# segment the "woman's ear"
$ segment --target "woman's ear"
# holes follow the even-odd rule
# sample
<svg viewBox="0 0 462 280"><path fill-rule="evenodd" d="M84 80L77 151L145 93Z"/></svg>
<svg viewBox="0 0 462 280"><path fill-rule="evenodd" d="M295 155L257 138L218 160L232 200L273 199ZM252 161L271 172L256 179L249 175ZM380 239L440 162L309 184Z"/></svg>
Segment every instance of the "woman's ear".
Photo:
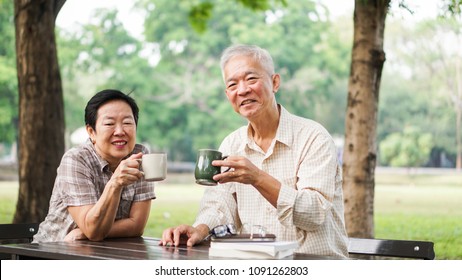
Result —
<svg viewBox="0 0 462 280"><path fill-rule="evenodd" d="M86 130L88 134L90 139L91 139L92 143L95 144L95 131L91 126L87 124L86 126Z"/></svg>

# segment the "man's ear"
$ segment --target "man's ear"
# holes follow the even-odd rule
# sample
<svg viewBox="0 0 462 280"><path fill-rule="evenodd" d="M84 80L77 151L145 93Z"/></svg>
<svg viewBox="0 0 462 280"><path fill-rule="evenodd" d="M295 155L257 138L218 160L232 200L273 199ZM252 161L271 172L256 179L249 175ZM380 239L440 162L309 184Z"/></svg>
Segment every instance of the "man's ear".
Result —
<svg viewBox="0 0 462 280"><path fill-rule="evenodd" d="M273 74L272 77L273 92L276 93L278 91L280 84L280 75L276 73L277 74Z"/></svg>

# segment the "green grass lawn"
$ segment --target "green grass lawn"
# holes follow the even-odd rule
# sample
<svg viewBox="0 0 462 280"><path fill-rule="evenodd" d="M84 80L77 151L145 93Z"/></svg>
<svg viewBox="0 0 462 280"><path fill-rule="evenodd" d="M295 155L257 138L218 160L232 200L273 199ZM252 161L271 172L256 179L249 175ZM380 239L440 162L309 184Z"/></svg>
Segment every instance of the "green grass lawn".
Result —
<svg viewBox="0 0 462 280"><path fill-rule="evenodd" d="M378 174L376 179L375 208L375 238L427 240L435 242L436 259L462 259L462 175L412 175L402 174L398 175ZM145 232L145 236L160 236L165 228L184 223L192 224L197 213L200 199L205 187L194 184L191 178L185 176L183 180L160 182L156 188L157 199L153 201L149 220ZM18 186L18 182L0 182L0 223L10 223L14 213Z"/></svg>
<svg viewBox="0 0 462 280"><path fill-rule="evenodd" d="M426 240L435 242L435 251L437 259L462 259L462 174L434 175L387 175L383 174L376 177L375 209L375 238L396 239Z"/></svg>

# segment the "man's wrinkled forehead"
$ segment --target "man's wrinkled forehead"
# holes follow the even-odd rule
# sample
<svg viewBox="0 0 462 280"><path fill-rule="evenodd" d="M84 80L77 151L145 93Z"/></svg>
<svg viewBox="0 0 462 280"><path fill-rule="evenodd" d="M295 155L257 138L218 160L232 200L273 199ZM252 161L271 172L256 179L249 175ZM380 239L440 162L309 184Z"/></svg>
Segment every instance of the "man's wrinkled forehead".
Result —
<svg viewBox="0 0 462 280"><path fill-rule="evenodd" d="M261 71L264 71L263 67L258 60L251 56L241 55L237 55L239 56L235 56L228 60L223 69L223 78L225 82L231 79L234 79L238 76L246 76L252 74L261 74Z"/></svg>

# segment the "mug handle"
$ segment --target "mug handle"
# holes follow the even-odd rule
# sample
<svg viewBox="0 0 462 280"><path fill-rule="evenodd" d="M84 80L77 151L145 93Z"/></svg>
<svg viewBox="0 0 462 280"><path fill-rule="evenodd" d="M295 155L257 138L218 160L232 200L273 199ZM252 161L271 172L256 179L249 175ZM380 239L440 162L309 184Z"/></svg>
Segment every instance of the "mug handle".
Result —
<svg viewBox="0 0 462 280"><path fill-rule="evenodd" d="M232 167L229 167L224 171L220 173L225 173L229 171L231 168ZM224 156L223 155L222 160L226 160L224 159L228 158L228 156Z"/></svg>

